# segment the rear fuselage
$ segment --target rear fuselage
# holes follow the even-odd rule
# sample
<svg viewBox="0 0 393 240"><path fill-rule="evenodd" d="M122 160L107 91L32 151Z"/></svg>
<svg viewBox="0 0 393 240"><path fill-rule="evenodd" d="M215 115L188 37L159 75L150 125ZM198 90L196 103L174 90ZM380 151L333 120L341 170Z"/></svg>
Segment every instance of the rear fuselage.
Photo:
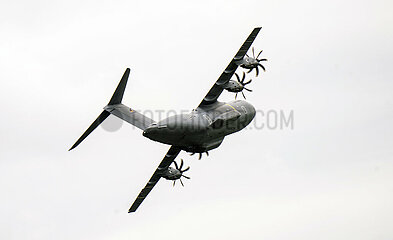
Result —
<svg viewBox="0 0 393 240"><path fill-rule="evenodd" d="M171 145L177 146L186 151L191 152L204 152L218 147L226 136L235 132L239 131L247 126L252 121L255 116L255 108L248 102L240 100L236 100L228 103L217 102L208 106L200 107L187 114L181 114L169 117L152 125L143 131L143 135L148 138L155 141Z"/></svg>

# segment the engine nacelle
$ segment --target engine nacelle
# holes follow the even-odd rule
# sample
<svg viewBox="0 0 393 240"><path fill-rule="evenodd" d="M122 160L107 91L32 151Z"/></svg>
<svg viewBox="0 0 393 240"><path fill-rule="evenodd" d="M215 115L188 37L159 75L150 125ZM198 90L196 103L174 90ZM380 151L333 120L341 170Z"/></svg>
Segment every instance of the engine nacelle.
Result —
<svg viewBox="0 0 393 240"><path fill-rule="evenodd" d="M177 169L171 167L167 167L169 168L163 171L161 176L166 179L169 180L175 180L180 179L182 175L181 171L180 171Z"/></svg>
<svg viewBox="0 0 393 240"><path fill-rule="evenodd" d="M244 86L239 82L235 80L229 80L228 83L225 84L224 89L230 92L236 92L234 93L241 92L244 88Z"/></svg>
<svg viewBox="0 0 393 240"><path fill-rule="evenodd" d="M183 181L182 183L181 177L183 177L187 179L191 179L188 177L182 174L190 169L190 167L188 167L184 169L182 169L183 167L183 161L181 158L180 168L179 166L176 162L176 161L173 162L175 166L175 168L171 167L166 168L168 169L161 170L160 175L162 177L168 180L173 180L173 186L175 186L175 184L176 180L180 180L180 182L184 187Z"/></svg>
<svg viewBox="0 0 393 240"><path fill-rule="evenodd" d="M250 57L244 57L240 62L239 60L238 65L243 68L248 69L252 69L258 67L258 63L257 59Z"/></svg>

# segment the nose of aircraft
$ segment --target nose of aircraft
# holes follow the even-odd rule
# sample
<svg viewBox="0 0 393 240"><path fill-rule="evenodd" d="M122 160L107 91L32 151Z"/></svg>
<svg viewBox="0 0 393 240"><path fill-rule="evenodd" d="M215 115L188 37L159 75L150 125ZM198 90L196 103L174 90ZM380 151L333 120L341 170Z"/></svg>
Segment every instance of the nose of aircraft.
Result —
<svg viewBox="0 0 393 240"><path fill-rule="evenodd" d="M147 128L143 131L143 136L148 137L146 138L150 138L154 137L154 136L158 131L158 130L157 126L151 126Z"/></svg>

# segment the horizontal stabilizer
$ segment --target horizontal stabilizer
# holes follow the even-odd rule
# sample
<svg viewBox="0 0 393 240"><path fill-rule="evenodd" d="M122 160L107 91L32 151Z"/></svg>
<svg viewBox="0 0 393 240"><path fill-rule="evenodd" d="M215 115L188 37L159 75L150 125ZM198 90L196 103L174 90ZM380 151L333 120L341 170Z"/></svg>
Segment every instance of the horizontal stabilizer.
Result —
<svg viewBox="0 0 393 240"><path fill-rule="evenodd" d="M130 72L130 70L131 69L127 68L120 81L108 105L118 104L122 102L122 100L127 83Z"/></svg>
<svg viewBox="0 0 393 240"><path fill-rule="evenodd" d="M117 104L115 105L109 105L104 108L107 111L121 119L133 125L142 130L144 130L152 124L156 122L153 120L134 110L122 104Z"/></svg>
<svg viewBox="0 0 393 240"><path fill-rule="evenodd" d="M73 149L79 145L87 136L103 122L110 114L108 111L104 110L98 117L90 126L83 134L75 143L69 150L69 151Z"/></svg>

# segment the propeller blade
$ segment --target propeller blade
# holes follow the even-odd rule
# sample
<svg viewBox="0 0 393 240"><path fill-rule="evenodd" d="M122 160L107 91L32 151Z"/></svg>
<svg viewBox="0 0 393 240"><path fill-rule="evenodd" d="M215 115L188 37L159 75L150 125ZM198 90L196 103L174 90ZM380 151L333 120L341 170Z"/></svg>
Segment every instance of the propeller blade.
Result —
<svg viewBox="0 0 393 240"><path fill-rule="evenodd" d="M246 57L249 57L247 53L246 52Z"/></svg>
<svg viewBox="0 0 393 240"><path fill-rule="evenodd" d="M245 83L243 83L243 87L244 86L252 82L252 80L250 80Z"/></svg>
<svg viewBox="0 0 393 240"><path fill-rule="evenodd" d="M263 51L262 49L257 56L256 59L258 59L258 58Z"/></svg>
<svg viewBox="0 0 393 240"><path fill-rule="evenodd" d="M252 92L252 90L247 88L243 88L246 90L250 92Z"/></svg>
<svg viewBox="0 0 393 240"><path fill-rule="evenodd" d="M236 100L238 93L236 93L235 96L235 100Z"/></svg>
<svg viewBox="0 0 393 240"><path fill-rule="evenodd" d="M183 159L181 159L180 168L177 170L181 170L183 166L183 162L184 164Z"/></svg>
<svg viewBox="0 0 393 240"><path fill-rule="evenodd" d="M265 61L269 61L266 59L257 59L258 62Z"/></svg>
<svg viewBox="0 0 393 240"><path fill-rule="evenodd" d="M180 180L182 186L184 187L184 185L180 177L179 181Z"/></svg>
<svg viewBox="0 0 393 240"><path fill-rule="evenodd" d="M236 73L235 72L236 79L237 77L238 82L240 82L240 78L238 74Z"/></svg>
<svg viewBox="0 0 393 240"><path fill-rule="evenodd" d="M177 181L173 180L173 188L175 186L175 182Z"/></svg>
<svg viewBox="0 0 393 240"><path fill-rule="evenodd" d="M206 152L207 156L209 156L209 152L207 150Z"/></svg>
<svg viewBox="0 0 393 240"><path fill-rule="evenodd" d="M260 75L259 74L259 70L258 67L254 68L256 69L256 76Z"/></svg>
<svg viewBox="0 0 393 240"><path fill-rule="evenodd" d="M253 69L252 67L247 73L250 73Z"/></svg>
<svg viewBox="0 0 393 240"><path fill-rule="evenodd" d="M259 66L264 70L262 71L266 71L264 66L262 64L258 64L258 66Z"/></svg>
<svg viewBox="0 0 393 240"><path fill-rule="evenodd" d="M243 74L241 82L243 85L243 83L245 79L245 72L243 72Z"/></svg>
<svg viewBox="0 0 393 240"><path fill-rule="evenodd" d="M253 58L255 59L254 47L252 47Z"/></svg>
<svg viewBox="0 0 393 240"><path fill-rule="evenodd" d="M186 169L182 170L181 169L181 173L183 173L189 170L190 169L189 165Z"/></svg>
<svg viewBox="0 0 393 240"><path fill-rule="evenodd" d="M246 99L245 95L244 95L243 91L241 92L244 98L245 99Z"/></svg>
<svg viewBox="0 0 393 240"><path fill-rule="evenodd" d="M201 160L202 156L202 153L199 153L199 157L198 160Z"/></svg>
<svg viewBox="0 0 393 240"><path fill-rule="evenodd" d="M190 179L190 177L183 175L182 176L188 179Z"/></svg>
<svg viewBox="0 0 393 240"><path fill-rule="evenodd" d="M175 167L178 171L179 170L178 165L176 162L177 161L174 161Z"/></svg>
<svg viewBox="0 0 393 240"><path fill-rule="evenodd" d="M189 156L193 156L195 153L195 152L193 152L189 154L191 155Z"/></svg>

